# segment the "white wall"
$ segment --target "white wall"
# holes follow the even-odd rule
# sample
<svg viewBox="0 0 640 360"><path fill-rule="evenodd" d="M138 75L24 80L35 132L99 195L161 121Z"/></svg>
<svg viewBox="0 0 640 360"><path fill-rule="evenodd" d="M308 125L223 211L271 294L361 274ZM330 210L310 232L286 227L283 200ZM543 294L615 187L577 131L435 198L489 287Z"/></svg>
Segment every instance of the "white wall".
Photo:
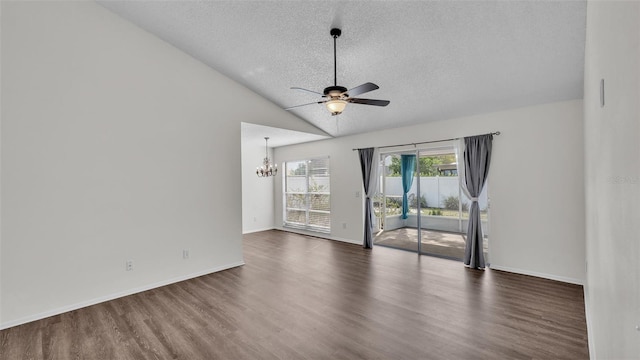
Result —
<svg viewBox="0 0 640 360"><path fill-rule="evenodd" d="M640 2L611 2L589 1L587 11L587 24L584 103L585 121L585 158L586 212L586 239L588 267L586 293L586 301L592 359L636 359L640 357L640 332L634 328L640 324L640 212L639 204L640 188ZM605 79L605 107L600 106L600 79Z"/></svg>
<svg viewBox="0 0 640 360"><path fill-rule="evenodd" d="M255 173L257 166L260 166L265 155L265 150L264 145L258 145L254 143L248 142L242 145L242 229L243 233L248 233L265 230L273 229L274 219L274 177L260 178ZM269 148L269 157L273 160L273 151Z"/></svg>
<svg viewBox="0 0 640 360"><path fill-rule="evenodd" d="M1 96L1 236L0 327L6 327L92 303L242 263L241 176L240 125L242 121L315 133L316 129L162 41L92 2L2 2ZM125 272L125 260L134 259L134 271ZM182 260L182 249L190 249L191 259Z"/></svg>
<svg viewBox="0 0 640 360"><path fill-rule="evenodd" d="M582 101L578 100L517 109L376 132L305 144L277 148L274 155L279 162L327 155L331 157L332 221L330 238L362 244L362 198L356 198L355 194L362 191L358 154L351 149L441 139L501 131L502 135L495 137L490 173L490 194L491 202L490 225L491 230L490 253L492 267L582 284L585 276L583 149ZM282 227L281 177L276 180L276 200L275 226Z"/></svg>

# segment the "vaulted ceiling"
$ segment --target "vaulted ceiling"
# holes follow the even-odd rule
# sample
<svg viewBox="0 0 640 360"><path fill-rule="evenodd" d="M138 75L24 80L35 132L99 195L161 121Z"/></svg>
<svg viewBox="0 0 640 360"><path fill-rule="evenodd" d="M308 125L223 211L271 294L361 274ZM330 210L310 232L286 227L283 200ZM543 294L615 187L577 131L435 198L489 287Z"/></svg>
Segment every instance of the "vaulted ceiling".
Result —
<svg viewBox="0 0 640 360"><path fill-rule="evenodd" d="M337 41L337 83L349 89L369 81L381 88L358 97L390 100L390 106L384 107L349 104L341 115L332 116L323 105L315 104L291 110L295 115L334 136L340 136L537 104L582 98L585 36L586 1L240 1L113 1L99 0L100 4L168 42L263 96L283 108L321 100L319 95L289 88L300 87L320 92L333 83L333 40L328 31L335 26L344 31Z"/></svg>

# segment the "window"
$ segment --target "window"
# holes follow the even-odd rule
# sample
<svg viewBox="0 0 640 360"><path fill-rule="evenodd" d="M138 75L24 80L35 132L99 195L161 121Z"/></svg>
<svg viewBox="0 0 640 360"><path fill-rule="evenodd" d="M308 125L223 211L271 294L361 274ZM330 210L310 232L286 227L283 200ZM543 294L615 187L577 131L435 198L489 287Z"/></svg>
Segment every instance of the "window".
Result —
<svg viewBox="0 0 640 360"><path fill-rule="evenodd" d="M329 157L306 160L285 162L284 183L284 226L326 233L330 233L330 182Z"/></svg>

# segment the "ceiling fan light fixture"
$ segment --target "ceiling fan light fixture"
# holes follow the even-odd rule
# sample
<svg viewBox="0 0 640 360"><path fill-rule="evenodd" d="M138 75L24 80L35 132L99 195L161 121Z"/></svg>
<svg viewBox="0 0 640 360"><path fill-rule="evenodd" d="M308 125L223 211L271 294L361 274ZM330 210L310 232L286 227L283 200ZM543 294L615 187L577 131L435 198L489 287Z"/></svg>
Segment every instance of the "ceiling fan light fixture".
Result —
<svg viewBox="0 0 640 360"><path fill-rule="evenodd" d="M347 104L347 101L339 99L334 99L327 101L325 104L327 108L331 113L333 116L341 114L344 110Z"/></svg>
<svg viewBox="0 0 640 360"><path fill-rule="evenodd" d="M366 93L374 90L379 89L378 85L368 82L350 89L338 85L337 80L337 61L336 40L341 34L341 30L337 28L333 28L330 33L333 38L334 46L334 85L325 88L322 94L315 91L297 87L293 87L290 89L302 90L308 92L317 94L322 96L325 100L312 102L306 104L298 105L286 108L283 110L292 110L304 106L315 104L320 104L324 103L329 111L333 116L341 114L345 110L347 103L351 103L364 105L387 106L390 102L386 100L366 99L351 97Z"/></svg>

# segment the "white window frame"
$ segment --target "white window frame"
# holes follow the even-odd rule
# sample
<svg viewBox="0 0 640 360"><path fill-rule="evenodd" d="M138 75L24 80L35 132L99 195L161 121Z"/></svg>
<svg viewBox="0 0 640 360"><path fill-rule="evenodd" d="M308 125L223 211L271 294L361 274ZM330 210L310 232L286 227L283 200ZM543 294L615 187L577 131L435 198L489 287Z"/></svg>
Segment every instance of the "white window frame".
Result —
<svg viewBox="0 0 640 360"><path fill-rule="evenodd" d="M310 180L310 176L308 164L314 160L326 160L328 164L327 169L329 180L331 183L330 159L329 155L322 157L316 157L298 160L294 160L286 161L283 165L284 170L283 175L283 227L305 230L322 233L331 233L331 221L329 221L329 226L327 227L309 224L310 217L310 213L328 214L330 218L331 211L310 209L310 196L316 194L329 196L329 203L331 203L331 186L329 186L329 191L317 192L309 192ZM288 187L287 181L288 179L289 163L297 163L299 162L306 162L307 164L305 168L305 184L306 188L304 192L299 192L287 191ZM304 195L305 203L305 208L288 208L287 195L296 195ZM305 224L290 222L287 221L287 210L305 211Z"/></svg>

